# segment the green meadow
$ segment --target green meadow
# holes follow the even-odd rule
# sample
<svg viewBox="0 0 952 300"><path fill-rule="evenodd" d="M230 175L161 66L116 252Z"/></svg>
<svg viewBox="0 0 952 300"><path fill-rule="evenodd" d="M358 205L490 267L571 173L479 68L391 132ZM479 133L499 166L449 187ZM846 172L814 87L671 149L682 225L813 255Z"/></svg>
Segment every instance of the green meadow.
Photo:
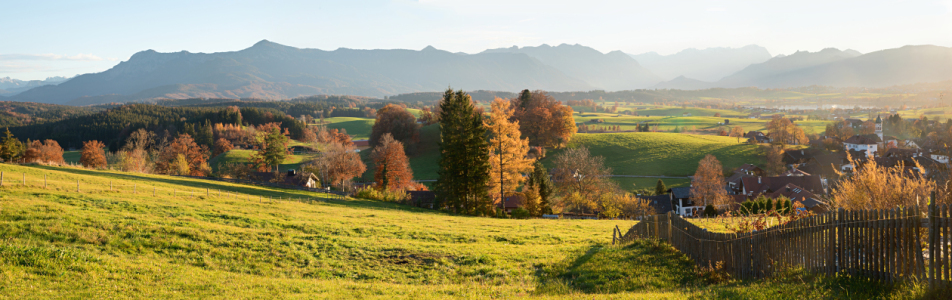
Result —
<svg viewBox="0 0 952 300"><path fill-rule="evenodd" d="M514 298L575 299L630 298L706 299L905 298L919 295L915 288L867 283L846 277L824 278L793 270L783 277L757 281L733 280L694 266L691 261L665 244L645 240L622 246L611 246L611 228L628 228L636 221L614 220L517 220L459 216L389 203L347 198L326 198L313 193L166 176L39 166L0 165L5 179L0 194L0 297L16 299L37 298L372 298L377 299ZM20 181L24 173L28 179L25 185Z"/></svg>
<svg viewBox="0 0 952 300"><path fill-rule="evenodd" d="M736 138L707 135L700 135L668 133L637 132L639 133L618 133L576 134L567 147L586 146L593 155L605 157L605 166L612 167L614 175L645 175L686 176L693 175L701 159L708 154L712 154L720 160L725 170L731 170L745 163L760 164L764 161L760 146L737 142ZM548 167L553 167L551 158L562 152L557 149L549 151L543 162Z"/></svg>

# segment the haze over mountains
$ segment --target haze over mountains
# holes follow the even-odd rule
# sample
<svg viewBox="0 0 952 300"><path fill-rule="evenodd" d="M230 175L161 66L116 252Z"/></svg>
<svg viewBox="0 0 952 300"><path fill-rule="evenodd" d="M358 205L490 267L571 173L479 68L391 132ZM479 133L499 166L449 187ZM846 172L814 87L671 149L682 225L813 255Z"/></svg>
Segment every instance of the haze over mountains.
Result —
<svg viewBox="0 0 952 300"><path fill-rule="evenodd" d="M356 50L343 48L331 51L293 48L264 40L249 48L234 52L204 53L142 51L104 72L80 75L59 84L42 86L0 99L5 100L80 105L164 98L189 98L196 97L282 99L319 94L341 94L380 97L402 93L440 91L450 87L467 90L517 91L528 88L553 91L624 90L645 88L700 89L715 87L747 87L775 88L814 85L877 87L924 82L952 80L952 48L933 46L908 46L865 54L850 50L825 49L818 52L800 52L787 56L771 57L765 48L754 45L738 48L690 49L665 57L654 53L630 55L617 51L605 53L580 45L566 45L491 49L475 54L453 53L429 47L422 50Z"/></svg>
<svg viewBox="0 0 952 300"><path fill-rule="evenodd" d="M35 87L46 85L57 84L70 79L66 77L57 76L47 78L44 80L21 80L8 77L0 78L0 95L10 95L31 89Z"/></svg>
<svg viewBox="0 0 952 300"><path fill-rule="evenodd" d="M693 79L712 82L734 73L750 65L764 62L772 58L766 48L755 45L749 45L741 48L728 48L686 49L675 54L664 56L654 52L650 52L631 56L643 66L666 81L682 76Z"/></svg>

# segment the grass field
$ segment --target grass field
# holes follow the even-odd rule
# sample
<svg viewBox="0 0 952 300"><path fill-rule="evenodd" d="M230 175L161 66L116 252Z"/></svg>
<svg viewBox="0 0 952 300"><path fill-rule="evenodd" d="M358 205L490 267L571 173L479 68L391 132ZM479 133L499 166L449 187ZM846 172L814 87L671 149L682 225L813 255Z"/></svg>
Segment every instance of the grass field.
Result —
<svg viewBox="0 0 952 300"><path fill-rule="evenodd" d="M375 119L371 118L343 117L335 117L331 118L326 118L325 122L329 123L327 126L328 129L346 130L347 133L352 136L353 140L369 139Z"/></svg>
<svg viewBox="0 0 952 300"><path fill-rule="evenodd" d="M745 132L750 131L766 131L767 120L742 118L697 116L684 117L680 116L643 116L631 116L601 113L583 113L575 116L575 121L585 123L591 128L612 126L616 125L621 126L621 130L636 130L637 125L643 123L658 125L658 129L665 131L671 131L678 127L681 131L692 130L709 134L716 134L720 130L730 131L733 126L741 126ZM825 131L825 126L831 121L814 120L796 121L795 123L803 128L806 133L821 133ZM603 119L604 123L590 123L594 119ZM719 125L726 119L730 120L728 125Z"/></svg>
<svg viewBox="0 0 952 300"><path fill-rule="evenodd" d="M457 216L394 204L354 199L317 201L312 203L293 201L255 202L255 196L292 198L317 196L306 192L237 185L175 177L36 166L2 165L0 170L8 175L0 194L0 294L5 298L179 298L513 298L530 297L555 299L630 298L701 298L780 299L902 297L916 296L914 289L866 283L848 278L822 278L799 273L768 281L713 281L682 255L663 244L641 241L625 247L610 247L611 227L629 228L634 221L592 220L513 220ZM12 174L25 174L29 185L21 185ZM239 193L220 197L213 192L220 189ZM39 182L47 174L50 186L44 189ZM82 192L75 192L75 181L81 181ZM154 198L149 191L153 186L160 190ZM210 197L204 196L206 187L213 191Z"/></svg>
<svg viewBox="0 0 952 300"><path fill-rule="evenodd" d="M764 161L759 146L736 142L735 138L704 135L697 135L666 133L607 133L603 134L578 134L574 136L568 147L586 146L593 155L606 157L605 164L613 169L613 175L647 175L686 176L693 175L697 168L699 162L706 154L713 154L720 160L725 170L731 170L745 163L760 164ZM548 167L553 167L551 159L562 151L556 149L549 152L543 162Z"/></svg>

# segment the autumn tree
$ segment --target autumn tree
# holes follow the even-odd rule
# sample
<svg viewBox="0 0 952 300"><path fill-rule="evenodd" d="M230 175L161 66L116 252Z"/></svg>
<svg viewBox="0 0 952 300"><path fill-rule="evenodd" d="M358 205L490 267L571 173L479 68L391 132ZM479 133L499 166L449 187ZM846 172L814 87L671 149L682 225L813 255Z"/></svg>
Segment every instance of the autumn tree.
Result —
<svg viewBox="0 0 952 300"><path fill-rule="evenodd" d="M609 179L613 169L604 166L604 157L598 156L592 156L586 147L568 148L554 157L555 171L553 175L553 180L557 188L561 194L567 197L575 194L583 200L582 204L597 199L597 195L604 193L611 193L617 191L617 186ZM582 207L575 203L577 208Z"/></svg>
<svg viewBox="0 0 952 300"><path fill-rule="evenodd" d="M535 161L533 165L533 169L531 174L529 174L526 184L526 188L530 189L534 189L539 196L539 206L540 214L552 214L551 202L553 194L554 187L549 177L549 173L540 161Z"/></svg>
<svg viewBox="0 0 952 300"><path fill-rule="evenodd" d="M374 180L379 188L387 190L402 190L413 186L413 174L407 157L404 151L403 145L400 141L394 140L390 134L386 133L381 138L378 144L374 149L371 155L375 165L374 176Z"/></svg>
<svg viewBox="0 0 952 300"><path fill-rule="evenodd" d="M203 176L207 176L210 171L210 168L207 163L207 156L208 152L207 147L198 145L189 134L180 134L160 151L156 160L156 172L161 174L178 175Z"/></svg>
<svg viewBox="0 0 952 300"><path fill-rule="evenodd" d="M393 139L398 141L407 146L415 145L419 140L419 126L415 117L403 107L395 104L388 104L377 111L376 120L372 128L369 140L370 147L375 147L380 144L381 139L384 134L391 134Z"/></svg>
<svg viewBox="0 0 952 300"><path fill-rule="evenodd" d="M439 176L434 186L437 197L437 207L445 207L462 214L491 214L493 210L491 200L488 195L488 186L490 166L488 144L485 138L487 131L483 123L483 116L476 108L470 96L462 91L455 91L448 89L444 94L440 104L440 130L441 140L439 144L441 156L439 162Z"/></svg>
<svg viewBox="0 0 952 300"><path fill-rule="evenodd" d="M213 152L212 157L215 157L221 154L226 153L230 151L234 148L232 144L226 139L222 138L219 138L215 143Z"/></svg>
<svg viewBox="0 0 952 300"><path fill-rule="evenodd" d="M83 145L80 162L84 167L96 169L103 168L107 165L104 148L106 147L102 142L94 140L84 142Z"/></svg>
<svg viewBox="0 0 952 300"><path fill-rule="evenodd" d="M51 164L65 164L63 157L63 150L56 141L48 139L42 142L38 140L30 142L27 149L24 153L23 157L26 162L39 162Z"/></svg>
<svg viewBox="0 0 952 300"><path fill-rule="evenodd" d="M531 145L547 147L558 147L568 142L577 131L572 108L557 101L553 97L542 91L530 92L524 89L518 98L512 100L514 108L513 119L518 120L521 125L521 131L529 140Z"/></svg>
<svg viewBox="0 0 952 300"><path fill-rule="evenodd" d="M730 199L725 188L726 183L723 174L723 169L721 163L714 155L707 154L700 162L692 181L691 196L696 204L721 206L730 204Z"/></svg>
<svg viewBox="0 0 952 300"><path fill-rule="evenodd" d="M778 115L774 115L771 121L767 125L768 133L773 143L779 144L783 148L788 144L805 144L809 143L805 133L801 127L794 125L789 118L785 118Z"/></svg>
<svg viewBox="0 0 952 300"><path fill-rule="evenodd" d="M359 176L366 171L366 166L361 160L359 155L353 145L346 145L338 143L330 143L318 158L310 164L317 166L325 178L321 178L327 183L338 186L341 190L345 190L353 178Z"/></svg>
<svg viewBox="0 0 952 300"><path fill-rule="evenodd" d="M491 111L487 119L483 123L490 133L489 150L490 176L489 185L490 193L499 198L502 206L502 195L516 190L524 180L523 174L532 169L532 160L526 157L529 150L529 139L523 139L519 130L520 126L519 121L509 121L513 114L513 110L510 106L512 102L496 98L491 105Z"/></svg>
<svg viewBox="0 0 952 300"><path fill-rule="evenodd" d="M731 130L729 134L730 137L736 137L739 144L741 138L744 137L744 132L742 127L740 126L734 126Z"/></svg>
<svg viewBox="0 0 952 300"><path fill-rule="evenodd" d="M783 159L784 152L780 147L770 146L766 146L764 149L766 163L764 169L768 175L773 176L777 176L784 172L786 168Z"/></svg>

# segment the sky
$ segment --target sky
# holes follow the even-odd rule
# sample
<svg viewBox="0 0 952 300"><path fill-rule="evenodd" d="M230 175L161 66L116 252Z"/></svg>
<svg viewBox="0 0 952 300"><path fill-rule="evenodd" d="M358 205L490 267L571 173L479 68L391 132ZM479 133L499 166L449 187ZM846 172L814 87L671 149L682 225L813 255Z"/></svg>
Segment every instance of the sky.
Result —
<svg viewBox="0 0 952 300"><path fill-rule="evenodd" d="M244 49L263 39L294 47L330 50L341 48L364 49L422 49L429 45L446 51L472 53L499 47L574 44L585 45L606 53L617 50L634 54L654 51L666 55L690 48L763 46L773 55L830 48L852 49L865 53L908 45L928 44L952 47L952 0L908 1L612 1L529 1L507 0L457 1L446 0L338 1L80 1L50 1L34 0L0 4L0 77L28 80L105 71L139 51L151 49L161 52L220 52Z"/></svg>

